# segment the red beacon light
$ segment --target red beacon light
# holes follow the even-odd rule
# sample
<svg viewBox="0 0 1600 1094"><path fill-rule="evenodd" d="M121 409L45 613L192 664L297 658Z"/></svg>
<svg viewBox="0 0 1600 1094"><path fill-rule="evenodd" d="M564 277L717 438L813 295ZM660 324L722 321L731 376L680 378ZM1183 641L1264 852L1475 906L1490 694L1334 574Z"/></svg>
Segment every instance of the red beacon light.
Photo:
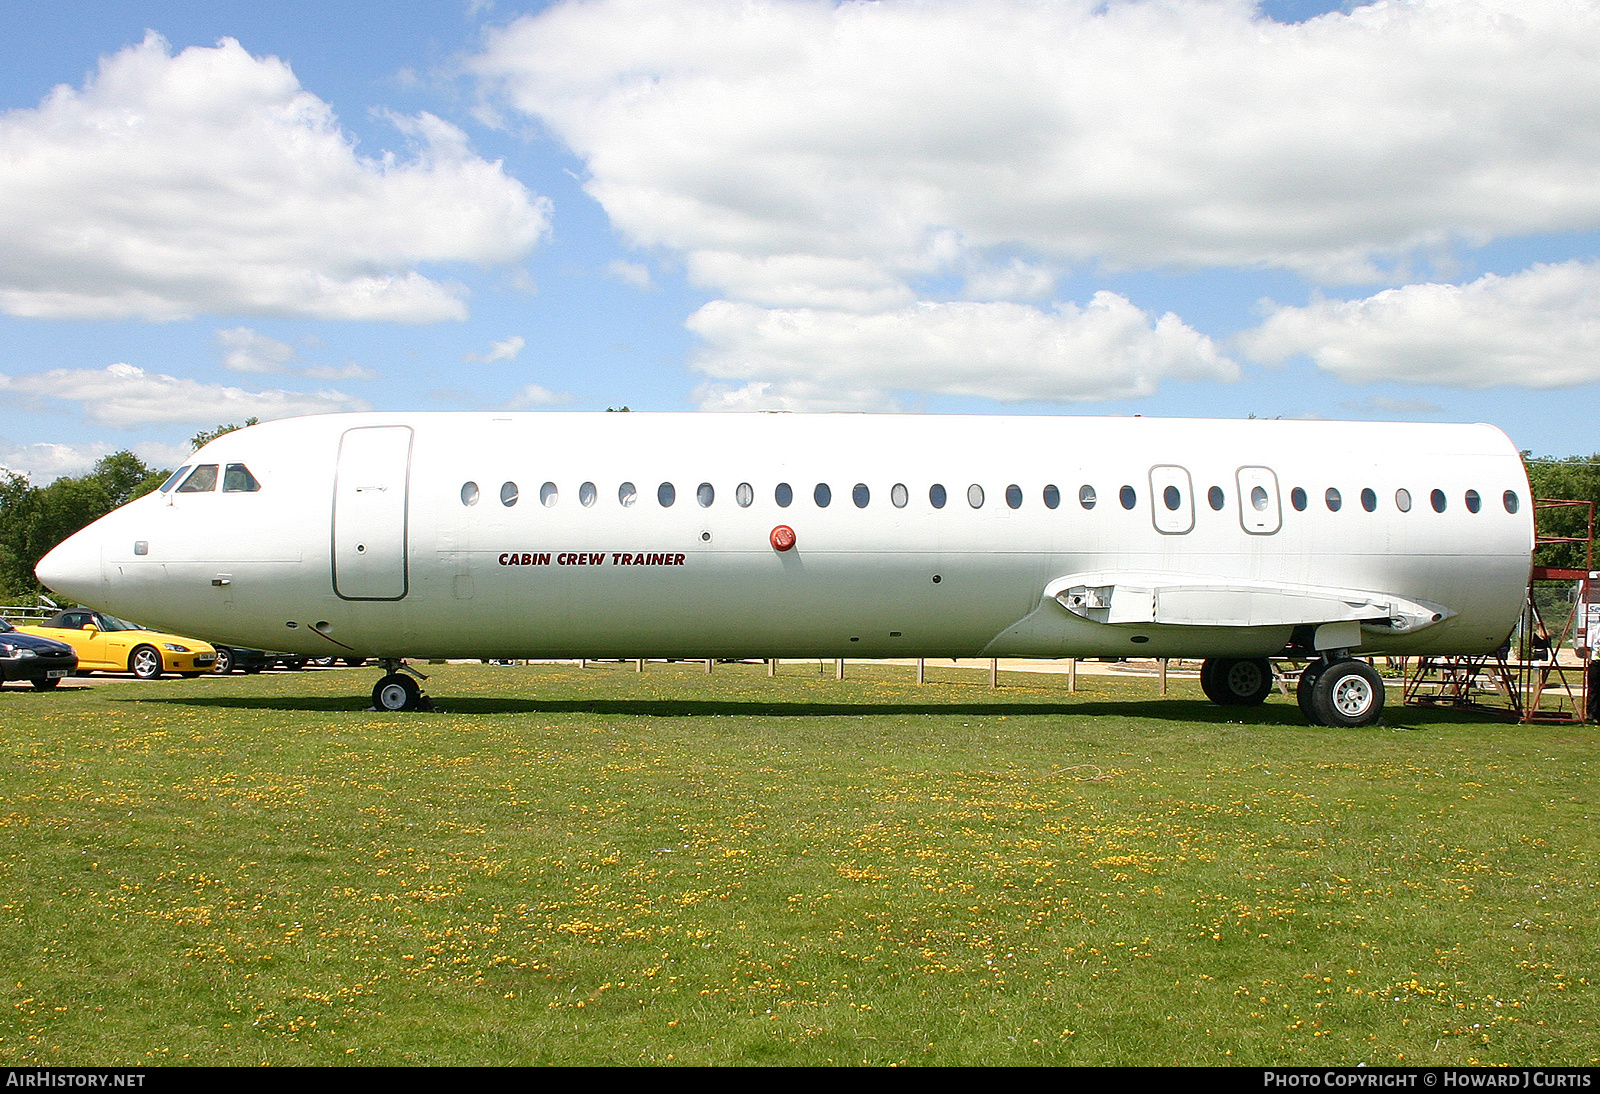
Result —
<svg viewBox="0 0 1600 1094"><path fill-rule="evenodd" d="M770 544L777 552L787 552L795 546L796 540L796 535L793 529L786 525L777 525L770 534Z"/></svg>

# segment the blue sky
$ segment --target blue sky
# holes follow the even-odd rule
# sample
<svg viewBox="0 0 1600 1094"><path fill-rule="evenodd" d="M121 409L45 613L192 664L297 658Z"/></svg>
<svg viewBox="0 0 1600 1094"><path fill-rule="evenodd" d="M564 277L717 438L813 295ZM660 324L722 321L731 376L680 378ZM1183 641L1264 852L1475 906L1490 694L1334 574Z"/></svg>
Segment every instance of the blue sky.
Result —
<svg viewBox="0 0 1600 1094"><path fill-rule="evenodd" d="M523 5L496 3L88 3L10 13L0 55L0 461L43 482L121 447L171 466L195 431L225 421L342 409L765 409L1490 421L1539 454L1600 451L1600 6L1543 0L1425 0L1368 8L1304 2L1033 3L623 0Z"/></svg>

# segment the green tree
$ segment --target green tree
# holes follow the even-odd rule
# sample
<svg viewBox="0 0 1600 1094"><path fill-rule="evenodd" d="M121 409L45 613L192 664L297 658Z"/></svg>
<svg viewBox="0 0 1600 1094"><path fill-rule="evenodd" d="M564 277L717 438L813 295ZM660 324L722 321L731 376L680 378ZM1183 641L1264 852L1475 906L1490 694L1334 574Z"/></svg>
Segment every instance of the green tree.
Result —
<svg viewBox="0 0 1600 1094"><path fill-rule="evenodd" d="M1588 501L1600 512L1600 454L1560 458L1544 457L1535 459L1527 452L1523 454L1534 498ZM1585 537L1588 533L1589 510L1584 507L1552 507L1539 511L1537 526L1540 536ZM1580 543L1555 544L1538 550L1536 561L1541 565L1582 570L1586 564L1586 546Z"/></svg>
<svg viewBox="0 0 1600 1094"><path fill-rule="evenodd" d="M221 436L233 431L258 424L260 418L252 416L246 419L243 426L234 423L226 424L219 424L215 429L198 432L190 441L193 450L197 451L205 445Z"/></svg>

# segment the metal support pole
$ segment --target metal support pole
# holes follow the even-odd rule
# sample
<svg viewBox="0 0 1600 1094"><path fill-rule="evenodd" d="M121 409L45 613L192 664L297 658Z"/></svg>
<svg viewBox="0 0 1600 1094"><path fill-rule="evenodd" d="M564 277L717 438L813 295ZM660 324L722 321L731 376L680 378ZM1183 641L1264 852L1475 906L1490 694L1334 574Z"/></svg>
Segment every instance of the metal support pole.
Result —
<svg viewBox="0 0 1600 1094"><path fill-rule="evenodd" d="M767 659L767 677L776 677L777 671L778 659L774 658Z"/></svg>
<svg viewBox="0 0 1600 1094"><path fill-rule="evenodd" d="M1168 694L1168 671L1169 659L1164 657L1158 659L1158 665L1159 691L1160 695L1164 697Z"/></svg>
<svg viewBox="0 0 1600 1094"><path fill-rule="evenodd" d="M635 660L635 669L636 673L644 673L645 659L639 658Z"/></svg>
<svg viewBox="0 0 1600 1094"><path fill-rule="evenodd" d="M1076 693L1077 671L1077 658L1069 658L1067 662L1068 666L1068 689L1069 693Z"/></svg>
<svg viewBox="0 0 1600 1094"><path fill-rule="evenodd" d="M916 661L916 681L919 685L925 683L925 660L919 657Z"/></svg>
<svg viewBox="0 0 1600 1094"><path fill-rule="evenodd" d="M843 658L838 658L835 663L836 673L836 680L842 680L845 678L845 662Z"/></svg>
<svg viewBox="0 0 1600 1094"><path fill-rule="evenodd" d="M704 661L706 675L707 674L711 674L713 671L714 660L709 658Z"/></svg>
<svg viewBox="0 0 1600 1094"><path fill-rule="evenodd" d="M992 688L998 688L999 684L998 673L998 658L991 658L990 662L989 685Z"/></svg>

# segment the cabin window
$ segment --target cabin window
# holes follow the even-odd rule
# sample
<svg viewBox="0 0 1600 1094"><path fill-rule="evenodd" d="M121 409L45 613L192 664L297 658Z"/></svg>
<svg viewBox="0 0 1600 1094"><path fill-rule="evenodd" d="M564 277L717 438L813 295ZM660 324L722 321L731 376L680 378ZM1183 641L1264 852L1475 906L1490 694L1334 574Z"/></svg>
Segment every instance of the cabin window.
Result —
<svg viewBox="0 0 1600 1094"><path fill-rule="evenodd" d="M223 492L257 492L261 489L259 483L243 463L231 463L226 465L223 482Z"/></svg>
<svg viewBox="0 0 1600 1094"><path fill-rule="evenodd" d="M1290 498L1292 506L1295 510L1303 512L1307 506L1307 495L1304 488L1296 487L1291 490Z"/></svg>
<svg viewBox="0 0 1600 1094"><path fill-rule="evenodd" d="M585 482L580 485L579 492L579 496L580 504L587 508L593 506L597 499L597 488L593 482Z"/></svg>
<svg viewBox="0 0 1600 1094"><path fill-rule="evenodd" d="M675 488L673 484L669 482L663 482L658 487L657 496L660 507L671 507L675 501Z"/></svg>
<svg viewBox="0 0 1600 1094"><path fill-rule="evenodd" d="M1119 492L1119 500L1124 509L1128 510L1132 510L1137 503L1137 497L1135 489L1130 485L1124 485Z"/></svg>
<svg viewBox="0 0 1600 1094"><path fill-rule="evenodd" d="M1225 495L1223 489L1219 486L1213 486L1208 490L1207 497L1208 503L1214 511L1221 511L1225 504Z"/></svg>
<svg viewBox="0 0 1600 1094"><path fill-rule="evenodd" d="M178 493L203 492L209 492L215 489L217 482L218 465L198 465L177 489Z"/></svg>
<svg viewBox="0 0 1600 1094"><path fill-rule="evenodd" d="M1377 504L1376 493L1370 488L1363 488L1360 495L1361 504L1364 510L1370 513L1375 512Z"/></svg>
<svg viewBox="0 0 1600 1094"><path fill-rule="evenodd" d="M1481 506L1481 498L1477 491L1469 489L1466 493L1464 498L1466 507L1470 513L1479 513Z"/></svg>
<svg viewBox="0 0 1600 1094"><path fill-rule="evenodd" d="M474 506L479 500L479 487L475 482L469 481L464 483L460 491L460 496L463 506Z"/></svg>
<svg viewBox="0 0 1600 1094"><path fill-rule="evenodd" d="M852 499L857 508L865 508L869 505L870 499L870 492L867 484L857 483L852 490Z"/></svg>
<svg viewBox="0 0 1600 1094"><path fill-rule="evenodd" d="M159 489L162 493L169 491L182 477L190 468L191 465L184 465L168 476Z"/></svg>
<svg viewBox="0 0 1600 1094"><path fill-rule="evenodd" d="M541 504L545 507L554 507L557 503L559 499L559 492L557 486L552 482L545 482L540 489L540 498Z"/></svg>
<svg viewBox="0 0 1600 1094"><path fill-rule="evenodd" d="M1511 490L1506 490L1503 496L1503 504L1506 510L1510 514L1514 514L1518 512L1520 507L1520 501L1516 492Z"/></svg>
<svg viewBox="0 0 1600 1094"><path fill-rule="evenodd" d="M1447 505L1447 500L1445 495L1442 490L1434 489L1430 495L1430 502L1435 512L1440 513L1445 512Z"/></svg>
<svg viewBox="0 0 1600 1094"><path fill-rule="evenodd" d="M699 506L703 508L709 508L714 502L715 492L712 484L706 483L701 483L698 487L696 493L696 499Z"/></svg>
<svg viewBox="0 0 1600 1094"><path fill-rule="evenodd" d="M1006 489L1005 496L1008 507L1012 509L1017 509L1021 506L1023 499L1022 491L1019 485L1015 484L1010 484Z"/></svg>
<svg viewBox="0 0 1600 1094"><path fill-rule="evenodd" d="M620 505L624 507L632 507L637 502L637 488L633 482L623 482L618 489L618 500Z"/></svg>
<svg viewBox="0 0 1600 1094"><path fill-rule="evenodd" d="M831 502L831 488L825 483L818 483L815 488L813 494L815 504L820 508L826 508Z"/></svg>
<svg viewBox="0 0 1600 1094"><path fill-rule="evenodd" d="M503 506L510 507L515 505L519 498L519 490L516 483L508 481L501 486L500 493L500 500Z"/></svg>
<svg viewBox="0 0 1600 1094"><path fill-rule="evenodd" d="M1402 512L1410 512L1412 505L1412 500L1408 489L1402 488L1396 490L1395 499L1395 503L1398 510Z"/></svg>
<svg viewBox="0 0 1600 1094"><path fill-rule="evenodd" d="M1342 508L1342 497L1338 489L1330 487L1325 494L1325 502L1327 507L1330 511L1337 512Z"/></svg>
<svg viewBox="0 0 1600 1094"><path fill-rule="evenodd" d="M891 502L897 508L904 508L908 503L909 497L907 487L903 484L896 483L891 490Z"/></svg>
<svg viewBox="0 0 1600 1094"><path fill-rule="evenodd" d="M1053 484L1045 486L1043 492L1043 500L1046 507L1053 510L1059 507L1060 501L1060 493L1058 488Z"/></svg>
<svg viewBox="0 0 1600 1094"><path fill-rule="evenodd" d="M783 507L787 507L791 505L793 498L793 493L792 488L789 483L780 482L775 489L775 500L778 506Z"/></svg>
<svg viewBox="0 0 1600 1094"><path fill-rule="evenodd" d="M1253 507L1256 511L1264 512L1267 508L1269 500L1269 496L1267 491L1264 486L1257 485L1252 487L1250 494L1250 500Z"/></svg>
<svg viewBox="0 0 1600 1094"><path fill-rule="evenodd" d="M1169 511L1176 511L1181 504L1182 500L1181 493L1175 485L1169 485L1164 488L1163 495L1163 503Z"/></svg>
<svg viewBox="0 0 1600 1094"><path fill-rule="evenodd" d="M973 484L968 487L967 498L970 506L975 509L981 508L984 502L984 492L981 486L977 484Z"/></svg>
<svg viewBox="0 0 1600 1094"><path fill-rule="evenodd" d="M1081 507L1087 510L1091 510L1095 507L1097 500L1096 493L1093 487L1089 485L1082 485L1079 491L1079 499Z"/></svg>
<svg viewBox="0 0 1600 1094"><path fill-rule="evenodd" d="M929 492L929 496L930 504L936 509L941 509L945 506L947 499L946 489L940 484L935 483L931 486Z"/></svg>
<svg viewBox="0 0 1600 1094"><path fill-rule="evenodd" d="M748 483L740 483L736 488L735 497L736 503L741 507L748 507L753 504L754 494L752 485Z"/></svg>

